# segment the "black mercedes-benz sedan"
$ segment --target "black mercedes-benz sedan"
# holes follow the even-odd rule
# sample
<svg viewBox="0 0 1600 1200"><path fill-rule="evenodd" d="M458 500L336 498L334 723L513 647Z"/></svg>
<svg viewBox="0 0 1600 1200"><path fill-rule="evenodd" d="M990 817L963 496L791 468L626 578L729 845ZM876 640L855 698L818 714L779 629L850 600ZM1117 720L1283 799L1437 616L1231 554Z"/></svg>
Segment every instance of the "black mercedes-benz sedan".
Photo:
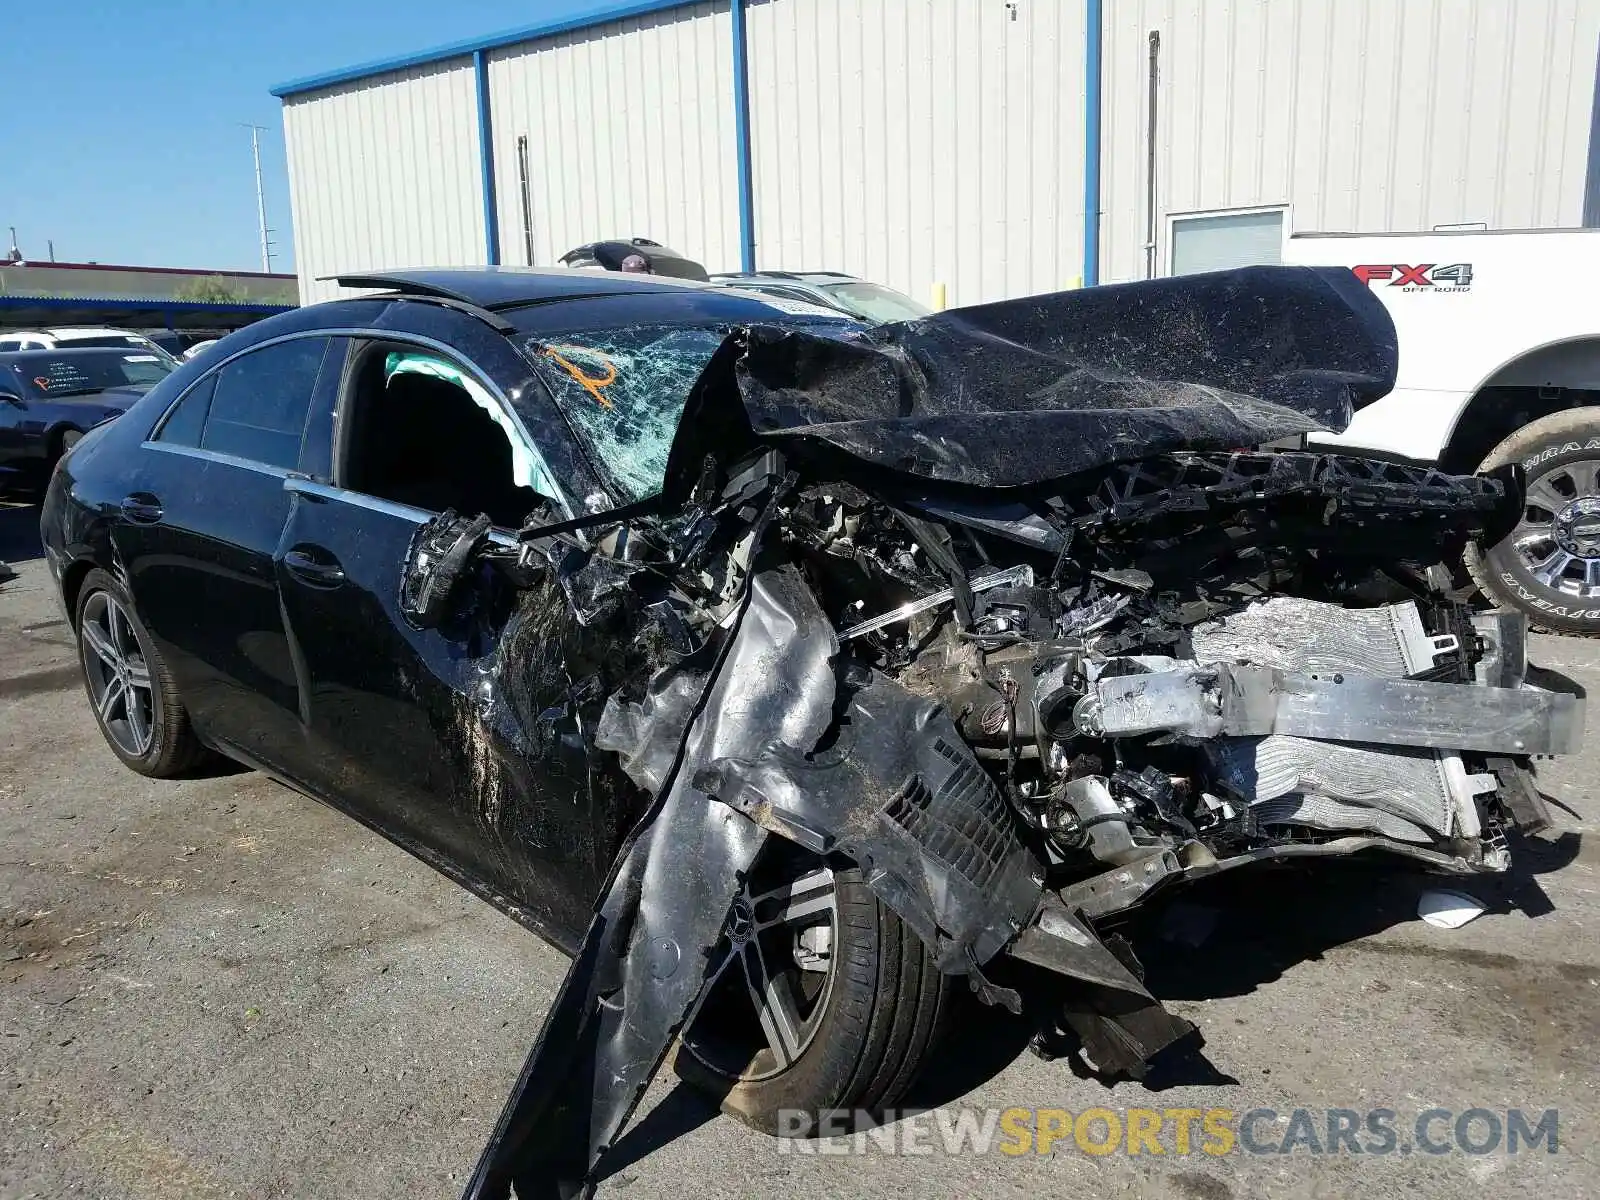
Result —
<svg viewBox="0 0 1600 1200"><path fill-rule="evenodd" d="M1548 825L1531 760L1580 745L1583 699L1528 677L1521 618L1468 608L1439 564L1508 534L1522 506L1519 476L1467 477L1328 454L1243 449L1341 427L1394 384L1395 332L1381 305L1345 271L1273 267L1090 289L871 325L808 305L653 277L576 271L433 270L342 278L367 293L282 314L225 338L67 451L52 475L40 521L47 557L79 644L88 701L112 751L135 772L168 778L223 754L350 813L565 949L573 963L468 1189L469 1197L578 1195L663 1060L756 1127L791 1136L871 1120L906 1092L948 1021L952 981L1033 1021L1041 1041L1108 1074L1140 1074L1159 1056L1196 1052L1198 1032L1145 989L1131 943L1108 930L1153 897L1215 874L1269 861L1365 854L1455 875L1506 870L1517 831Z"/></svg>

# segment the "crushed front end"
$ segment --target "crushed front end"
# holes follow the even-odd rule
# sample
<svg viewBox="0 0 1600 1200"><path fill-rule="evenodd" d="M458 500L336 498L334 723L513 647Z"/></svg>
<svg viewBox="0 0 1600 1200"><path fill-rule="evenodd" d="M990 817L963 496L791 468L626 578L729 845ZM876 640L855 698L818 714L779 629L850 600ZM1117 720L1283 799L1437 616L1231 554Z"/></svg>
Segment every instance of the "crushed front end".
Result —
<svg viewBox="0 0 1600 1200"><path fill-rule="evenodd" d="M1247 321L1236 278L1221 318L1216 282L1122 289L1184 334L1182 364L1128 363L1129 318L1105 295L1003 312L968 310L852 341L747 330L732 333L722 375L707 371L695 416L722 440L681 435L673 459L684 486L655 513L530 527L511 570L553 572L574 611L654 650L650 673L611 694L592 740L651 802L620 854L585 941L468 1191L469 1196L580 1194L695 1006L743 879L769 837L854 865L950 975L964 977L978 997L1075 1036L1096 1068L1131 1075L1195 1031L1146 991L1128 945L1105 927L1155 894L1230 869L1276 859L1376 853L1459 874L1506 869L1510 830L1538 831L1550 821L1531 782L1532 758L1579 748L1582 698L1528 669L1520 618L1470 610L1445 567L1462 543L1509 529L1521 504L1520 483L1321 454L1227 450L1330 424L1392 383L1393 349L1323 319L1378 323L1370 298L1306 272L1297 321L1267 305ZM995 386L997 365L1031 400L973 412L968 383ZM1064 320L1088 305L1100 323ZM1085 347L1088 327L1114 347Z"/></svg>

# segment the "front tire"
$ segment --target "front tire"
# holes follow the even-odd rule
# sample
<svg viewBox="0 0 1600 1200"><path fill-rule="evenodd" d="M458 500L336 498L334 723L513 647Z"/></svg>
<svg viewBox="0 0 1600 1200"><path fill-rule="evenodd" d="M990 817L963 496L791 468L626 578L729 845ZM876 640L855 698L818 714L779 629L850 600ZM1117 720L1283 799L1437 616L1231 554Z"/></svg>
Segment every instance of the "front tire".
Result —
<svg viewBox="0 0 1600 1200"><path fill-rule="evenodd" d="M1493 449L1480 467L1480 471L1520 462L1527 476L1527 494L1521 519L1506 539L1487 549L1469 543L1464 562L1483 593L1498 606L1519 610L1540 626L1558 632L1600 636L1600 409L1582 408L1553 414L1523 427Z"/></svg>
<svg viewBox="0 0 1600 1200"><path fill-rule="evenodd" d="M171 778L187 772L204 753L192 729L173 680L136 613L131 597L122 583L107 572L95 568L87 575L80 591L76 613L76 632L86 691L95 719L111 750L131 769L148 777Z"/></svg>
<svg viewBox="0 0 1600 1200"><path fill-rule="evenodd" d="M898 1101L915 1078L936 1040L950 986L917 936L871 892L858 868L823 862L780 842L771 846L739 900L718 948L718 966L681 1038L674 1065L681 1078L719 1098L723 1110L769 1135L808 1136L836 1112L847 1129L855 1112L878 1112ZM825 975L817 970L820 950L826 959Z"/></svg>

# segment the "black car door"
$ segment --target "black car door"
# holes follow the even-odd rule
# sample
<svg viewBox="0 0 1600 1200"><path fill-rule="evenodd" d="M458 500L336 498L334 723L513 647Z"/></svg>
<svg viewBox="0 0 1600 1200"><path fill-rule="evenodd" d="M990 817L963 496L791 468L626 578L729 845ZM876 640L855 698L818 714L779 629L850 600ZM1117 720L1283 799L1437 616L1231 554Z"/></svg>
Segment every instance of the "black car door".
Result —
<svg viewBox="0 0 1600 1200"><path fill-rule="evenodd" d="M449 619L437 628L417 629L400 613L399 600L406 563L419 531L439 507L491 512L501 525L515 526L541 498L515 482L504 418L492 421L482 404L504 404L486 373L440 352L375 341L353 348L339 411L340 453L329 453L329 479L290 478L288 519L277 555L277 578L300 687L303 749L312 788L453 876L517 909L555 941L571 946L581 936L598 883L609 864L625 816L609 776L592 775L582 730L597 717L603 694L572 674L592 636L576 624L554 584L515 590L487 566L469 583ZM390 369L405 359L471 382L478 399L449 379L399 379Z"/></svg>
<svg viewBox="0 0 1600 1200"><path fill-rule="evenodd" d="M283 482L299 465L306 420L322 388L329 397L337 387L345 341L318 335L293 337L254 348L228 361L189 388L144 444L127 479L112 537L140 618L161 649L198 732L294 779L301 773L290 755L298 740L299 692L279 603L274 558L291 504Z"/></svg>

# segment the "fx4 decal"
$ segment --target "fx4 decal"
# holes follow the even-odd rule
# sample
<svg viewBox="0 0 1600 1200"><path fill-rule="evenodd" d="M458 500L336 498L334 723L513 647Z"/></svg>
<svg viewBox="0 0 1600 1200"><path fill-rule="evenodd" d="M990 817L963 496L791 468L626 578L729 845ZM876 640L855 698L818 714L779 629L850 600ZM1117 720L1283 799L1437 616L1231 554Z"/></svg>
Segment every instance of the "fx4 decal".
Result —
<svg viewBox="0 0 1600 1200"><path fill-rule="evenodd" d="M1350 268L1357 278L1370 287L1376 281L1388 281L1388 286L1408 291L1445 291L1456 292L1469 290L1473 275L1472 265L1468 262L1446 265L1424 264L1413 266L1402 264L1363 264Z"/></svg>

